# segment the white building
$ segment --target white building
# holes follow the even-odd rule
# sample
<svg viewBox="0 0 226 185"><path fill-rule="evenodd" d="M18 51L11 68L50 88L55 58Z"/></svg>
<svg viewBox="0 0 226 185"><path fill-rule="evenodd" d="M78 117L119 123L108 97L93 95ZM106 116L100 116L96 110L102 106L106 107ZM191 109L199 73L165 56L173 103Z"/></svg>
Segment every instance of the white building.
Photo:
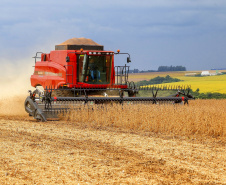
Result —
<svg viewBox="0 0 226 185"><path fill-rule="evenodd" d="M185 73L185 76L194 76L198 73Z"/></svg>
<svg viewBox="0 0 226 185"><path fill-rule="evenodd" d="M208 71L202 71L201 76L210 76L221 75L222 73L218 71L215 72L217 73L211 73Z"/></svg>
<svg viewBox="0 0 226 185"><path fill-rule="evenodd" d="M210 75L209 71L202 71L201 76L210 76Z"/></svg>

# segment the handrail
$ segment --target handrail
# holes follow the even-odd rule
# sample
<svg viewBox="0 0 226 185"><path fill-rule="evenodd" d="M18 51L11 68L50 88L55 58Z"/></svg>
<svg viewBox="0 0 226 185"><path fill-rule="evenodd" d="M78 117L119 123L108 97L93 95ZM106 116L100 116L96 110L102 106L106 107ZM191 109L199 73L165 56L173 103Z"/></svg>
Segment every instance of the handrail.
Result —
<svg viewBox="0 0 226 185"><path fill-rule="evenodd" d="M41 53L42 55L43 52L36 52L36 56L32 57L33 58L35 58L35 64L36 62L36 58L42 58L37 56L39 53Z"/></svg>

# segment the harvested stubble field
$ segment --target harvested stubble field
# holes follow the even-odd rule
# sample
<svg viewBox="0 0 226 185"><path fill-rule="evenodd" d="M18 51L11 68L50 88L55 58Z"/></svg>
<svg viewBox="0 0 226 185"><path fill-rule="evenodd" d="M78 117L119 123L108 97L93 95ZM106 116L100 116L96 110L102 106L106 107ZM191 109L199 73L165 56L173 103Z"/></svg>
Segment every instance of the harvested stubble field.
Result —
<svg viewBox="0 0 226 185"><path fill-rule="evenodd" d="M93 110L84 106L80 111L74 111L67 115L59 121L52 121L45 123L35 121L26 114L23 109L23 102L26 97L16 97L9 99L0 99L0 184L225 184L226 180L226 132L225 127L226 113L226 100L200 100L190 101L189 106L177 105L127 105L122 108L120 105L94 106Z"/></svg>

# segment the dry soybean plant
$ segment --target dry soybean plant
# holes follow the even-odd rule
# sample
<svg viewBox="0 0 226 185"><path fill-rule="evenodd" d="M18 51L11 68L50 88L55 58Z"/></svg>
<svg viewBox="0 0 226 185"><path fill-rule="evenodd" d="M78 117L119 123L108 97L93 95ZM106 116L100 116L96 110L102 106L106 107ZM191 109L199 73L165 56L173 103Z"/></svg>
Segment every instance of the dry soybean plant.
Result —
<svg viewBox="0 0 226 185"><path fill-rule="evenodd" d="M159 105L145 104L123 104L125 105L116 104L80 106L79 108L72 110L62 119L72 122L80 124L84 124L92 126L102 126L104 127L109 126L116 127L133 130L142 130L157 133L180 135L186 135L184 136L195 135L217 137L226 137L226 127L225 129L226 121L226 110L225 103L226 105L226 100L197 100L193 101L190 101L189 106L185 105L163 104Z"/></svg>

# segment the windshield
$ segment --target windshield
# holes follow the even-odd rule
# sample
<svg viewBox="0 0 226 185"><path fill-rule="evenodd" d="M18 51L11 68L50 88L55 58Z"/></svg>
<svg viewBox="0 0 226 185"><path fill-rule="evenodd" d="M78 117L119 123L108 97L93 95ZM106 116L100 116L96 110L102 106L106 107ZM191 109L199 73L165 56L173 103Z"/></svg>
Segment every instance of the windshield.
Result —
<svg viewBox="0 0 226 185"><path fill-rule="evenodd" d="M88 55L90 56L84 55L79 55L78 58L78 81L81 82L85 82L91 84L109 84L110 82L111 72L111 68L112 56L104 56Z"/></svg>

